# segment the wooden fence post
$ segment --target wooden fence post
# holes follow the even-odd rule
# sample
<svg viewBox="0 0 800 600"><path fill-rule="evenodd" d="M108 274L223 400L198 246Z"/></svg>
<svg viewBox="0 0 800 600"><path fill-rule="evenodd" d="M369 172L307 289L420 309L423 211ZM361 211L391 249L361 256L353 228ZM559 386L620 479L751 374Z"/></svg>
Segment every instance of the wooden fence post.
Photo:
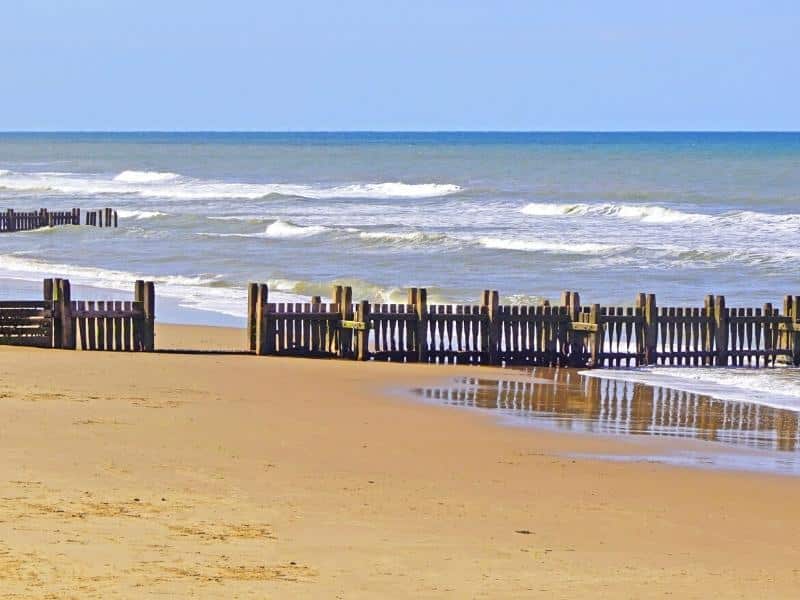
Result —
<svg viewBox="0 0 800 600"><path fill-rule="evenodd" d="M764 338L764 348L765 352L764 359L764 366L768 367L771 361L774 365L774 354L772 354L774 346L773 332L777 330L777 327L768 320L763 330ZM763 306L763 314L767 317L773 317L773 307L772 303L765 303ZM756 365L758 365L758 359L756 359Z"/></svg>
<svg viewBox="0 0 800 600"><path fill-rule="evenodd" d="M138 323L133 319L132 324L134 329L133 338L134 351L142 351L145 345L146 331L146 320L143 309L142 319ZM144 280L136 280L134 286L134 302L141 303L144 307L145 285ZM89 216L87 212L87 221Z"/></svg>
<svg viewBox="0 0 800 600"><path fill-rule="evenodd" d="M407 322L406 346L407 350L406 357L406 362L417 362L418 358L417 337L418 329L415 322L414 326ZM417 303L419 288L409 288L407 296L407 305L413 306L413 313L417 319Z"/></svg>
<svg viewBox="0 0 800 600"><path fill-rule="evenodd" d="M488 295L487 311L489 319L488 336L488 357L490 365L497 365L501 363L500 357L501 351L500 345L501 329L499 306L499 291L493 289Z"/></svg>
<svg viewBox="0 0 800 600"><path fill-rule="evenodd" d="M417 325L416 334L417 362L428 362L428 318L427 289L418 287L416 301Z"/></svg>
<svg viewBox="0 0 800 600"><path fill-rule="evenodd" d="M716 332L716 357L715 364L718 366L727 366L728 362L728 344L729 340L728 321L728 310L726 310L725 296L715 296L714 308L714 312Z"/></svg>
<svg viewBox="0 0 800 600"><path fill-rule="evenodd" d="M253 333L254 337L253 343L256 354L261 355L266 355L272 352L274 343L274 339L270 341L270 325L268 317L268 307L269 293L267 284L252 284L255 288L254 292L253 323L255 330Z"/></svg>
<svg viewBox="0 0 800 600"><path fill-rule="evenodd" d="M489 347L490 337L489 333L490 327L490 318L488 314L491 294L490 290L484 290L482 293L480 303L480 311L482 319L481 321L480 334L481 351L480 362L482 364L489 364L490 356Z"/></svg>
<svg viewBox="0 0 800 600"><path fill-rule="evenodd" d="M154 282L147 280L144 284L144 317L145 325L144 346L143 350L147 352L153 352L155 348L155 299Z"/></svg>
<svg viewBox="0 0 800 600"><path fill-rule="evenodd" d="M790 334L792 355L792 362L793 366L800 366L800 331L795 330ZM792 301L792 320L794 327L797 327L800 322L800 296L793 296Z"/></svg>
<svg viewBox="0 0 800 600"><path fill-rule="evenodd" d="M568 350L569 354L565 357L567 364L578 366L584 366L582 362L582 350L584 346L584 342L587 341L589 336L585 332L579 331L572 331L571 328L568 332ZM569 294L569 301L567 305L567 312L570 324L579 322L581 310L580 297L579 292L572 290Z"/></svg>
<svg viewBox="0 0 800 600"><path fill-rule="evenodd" d="M779 330L778 337L778 349L783 350L790 350L792 335L789 331ZM792 300L794 298L790 295L785 295L783 301L783 310L781 314L785 317L788 317L794 323ZM790 361L789 357L782 355L776 359L781 364L786 364Z"/></svg>
<svg viewBox="0 0 800 600"><path fill-rule="evenodd" d="M637 358L636 365L638 366L644 363L644 359L646 351L645 339L646 329L644 322L644 314L646 302L646 294L641 292L637 294L635 302L635 313L638 313L642 318L640 326L635 328L636 344L636 348L637 356L642 358Z"/></svg>
<svg viewBox="0 0 800 600"><path fill-rule="evenodd" d="M52 320L53 330L51 334L52 336L52 341L51 346L54 348L61 348L60 325L60 315L54 302L54 282L53 278L43 279L43 300L50 303L50 309L52 312Z"/></svg>
<svg viewBox="0 0 800 600"><path fill-rule="evenodd" d="M7 223L7 231L12 232L16 231L16 224L15 217L13 209L7 209L6 213Z"/></svg>
<svg viewBox="0 0 800 600"><path fill-rule="evenodd" d="M597 327L596 331L591 334L592 339L591 348L591 365L594 369L600 367L600 356L602 355L603 349L604 333L600 323L600 305L596 303L591 306L589 317L589 323L593 324Z"/></svg>
<svg viewBox="0 0 800 600"><path fill-rule="evenodd" d="M356 321L363 323L366 328L357 330L356 336L357 348L356 360L365 361L369 359L369 332L368 325L370 309L370 305L368 301L364 300L358 304L357 309Z"/></svg>
<svg viewBox="0 0 800 600"><path fill-rule="evenodd" d="M52 278L48 278L43 280L43 299L46 301L53 301L54 297L54 282Z"/></svg>
<svg viewBox="0 0 800 600"><path fill-rule="evenodd" d="M336 356L340 356L341 336L342 329L331 324L328 324L328 340L327 351ZM334 285L332 291L331 298L336 310L341 315L342 308L343 286L339 285ZM331 312L334 312L334 307L331 305Z"/></svg>
<svg viewBox="0 0 800 600"><path fill-rule="evenodd" d="M656 294L648 294L645 301L644 310L645 346L645 364L650 365L656 364L657 360L658 324L658 312L656 298Z"/></svg>
<svg viewBox="0 0 800 600"><path fill-rule="evenodd" d="M338 356L344 358L350 358L352 354L353 329L339 327L339 341ZM340 302L340 310L341 320L353 320L352 299L352 286L342 286Z"/></svg>
<svg viewBox="0 0 800 600"><path fill-rule="evenodd" d="M710 319L709 324L705 329L705 335L702 341L703 351L707 353L701 362L706 365L714 365L714 360L713 356L716 324L714 296L710 294L705 296L704 305L706 316ZM714 327L710 326L713 321Z"/></svg>
<svg viewBox="0 0 800 600"><path fill-rule="evenodd" d="M258 284L250 282L248 286L248 301L247 324L249 343L249 349L252 353L257 351L257 322L256 311L258 291Z"/></svg>
<svg viewBox="0 0 800 600"><path fill-rule="evenodd" d="M308 325L310 329L310 337L307 332L307 344L312 356L317 353L325 351L325 332L321 321L310 321ZM310 307L312 314L318 314L323 312L322 305L322 298L318 295L311 296Z"/></svg>
<svg viewBox="0 0 800 600"><path fill-rule="evenodd" d="M61 332L60 347L64 349L70 349L74 350L76 348L75 319L72 314L71 291L70 281L67 279L58 280L58 295L59 313L61 324Z"/></svg>

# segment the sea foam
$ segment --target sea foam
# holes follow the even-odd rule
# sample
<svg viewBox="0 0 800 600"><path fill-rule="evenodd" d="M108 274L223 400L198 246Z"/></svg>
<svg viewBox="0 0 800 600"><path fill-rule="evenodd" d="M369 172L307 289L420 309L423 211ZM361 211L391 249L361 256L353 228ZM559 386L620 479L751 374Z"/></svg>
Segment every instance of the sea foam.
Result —
<svg viewBox="0 0 800 600"><path fill-rule="evenodd" d="M522 251L531 252L543 252L573 254L592 254L613 252L623 248L621 246L595 243L569 243L553 241L509 239L486 237L479 239L479 244L484 247L490 249Z"/></svg>
<svg viewBox="0 0 800 600"><path fill-rule="evenodd" d="M278 239L282 239L304 237L310 237L325 232L328 228L321 226L304 226L296 225L290 222L281 220L277 220L268 226L262 235L264 237Z"/></svg>
<svg viewBox="0 0 800 600"><path fill-rule="evenodd" d="M120 173L113 178L114 181L129 183L152 183L176 180L180 178L179 174L168 172L140 171L127 170Z"/></svg>
<svg viewBox="0 0 800 600"><path fill-rule="evenodd" d="M73 195L99 195L118 194L171 200L262 199L272 196L284 196L315 199L353 198L358 199L413 199L444 196L459 192L463 188L454 184L425 183L411 184L401 182L355 183L330 187L285 183L238 183L190 178L175 173L127 170L113 177L62 174L9 172L4 175L1 186L4 190L22 192L44 192Z"/></svg>
<svg viewBox="0 0 800 600"><path fill-rule="evenodd" d="M138 220L149 219L157 217L166 216L166 213L158 211L130 210L118 209L117 213L120 219L133 219Z"/></svg>
<svg viewBox="0 0 800 600"><path fill-rule="evenodd" d="M525 214L536 216L603 216L637 220L648 223L667 223L704 221L710 219L710 215L686 212L655 205L600 204L596 205L580 203L576 204L541 203L529 203L520 210Z"/></svg>
<svg viewBox="0 0 800 600"><path fill-rule="evenodd" d="M0 277L25 281L39 281L43 278L52 277L68 277L74 286L84 286L130 293L136 281L141 279L154 281L158 296L177 300L181 307L215 312L236 317L245 317L247 309L246 304L247 290L242 287L226 284L219 275L209 274L185 275L156 275L113 269L48 262L40 259L18 255L0 255ZM284 293L270 294L277 301L304 301L304 296Z"/></svg>

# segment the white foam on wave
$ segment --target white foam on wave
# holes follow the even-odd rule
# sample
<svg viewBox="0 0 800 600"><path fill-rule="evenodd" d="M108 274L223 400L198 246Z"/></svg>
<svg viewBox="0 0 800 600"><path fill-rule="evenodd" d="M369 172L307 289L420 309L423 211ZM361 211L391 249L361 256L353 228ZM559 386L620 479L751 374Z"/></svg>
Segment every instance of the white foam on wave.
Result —
<svg viewBox="0 0 800 600"><path fill-rule="evenodd" d="M156 211L130 210L118 209L117 212L119 218L126 219L133 219L138 220L149 219L162 216L166 216L167 213Z"/></svg>
<svg viewBox="0 0 800 600"><path fill-rule="evenodd" d="M487 249L509 250L531 252L541 252L575 254L588 254L609 253L617 251L624 247L615 245L595 243L567 243L554 241L536 240L525 240L485 237L479 239L479 244Z"/></svg>
<svg viewBox="0 0 800 600"><path fill-rule="evenodd" d="M394 244L401 244L405 243L415 245L430 243L435 244L449 239L445 234L419 231L398 232L376 231L367 232L361 231L358 237L364 240L379 242L386 242Z"/></svg>
<svg viewBox="0 0 800 600"><path fill-rule="evenodd" d="M270 221L274 219L263 215L229 215L225 216L207 216L206 218L210 220L221 221L231 221L254 222Z"/></svg>
<svg viewBox="0 0 800 600"><path fill-rule="evenodd" d="M303 226L279 219L266 227L265 231L252 233L232 233L200 232L196 235L207 237L259 238L278 239L285 239L304 238L314 236L331 230L327 227L318 225Z"/></svg>
<svg viewBox="0 0 800 600"><path fill-rule="evenodd" d="M726 368L716 367L712 368L694 367L689 368L669 367L650 367L623 370L603 369L580 372L587 376L628 381L669 388L731 401L750 402L772 407L800 411L800 375L795 368Z"/></svg>
<svg viewBox="0 0 800 600"><path fill-rule="evenodd" d="M615 217L636 220L647 223L671 223L704 221L713 218L708 214L692 213L655 205L599 204L595 205L589 204L529 203L520 210L525 214L535 216L598 216Z"/></svg>
<svg viewBox="0 0 800 600"><path fill-rule="evenodd" d="M296 238L301 237L301 238L313 236L325 232L328 228L316 225L310 226L304 226L296 225L287 221L277 220L268 226L262 235L264 237L278 239Z"/></svg>
<svg viewBox="0 0 800 600"><path fill-rule="evenodd" d="M220 276L208 274L188 275L153 275L103 268L46 262L42 260L13 254L0 256L0 277L25 281L39 281L44 278L53 277L68 277L73 285L84 286L126 292L131 292L136 279L141 279L154 281L158 296L176 299L180 307L214 312L236 317L245 317L247 310L247 289L220 285ZM276 301L306 301L305 297L293 294L279 294L272 296Z"/></svg>
<svg viewBox="0 0 800 600"><path fill-rule="evenodd" d="M410 184L399 182L388 182L384 183L357 184L335 187L327 191L333 197L366 198L388 199L395 198L421 198L442 196L456 193L462 190L460 186L453 184L438 184L434 183Z"/></svg>
<svg viewBox="0 0 800 600"><path fill-rule="evenodd" d="M120 173L113 178L114 181L128 183L155 183L175 180L180 178L179 174L168 172L142 171L127 170Z"/></svg>
<svg viewBox="0 0 800 600"><path fill-rule="evenodd" d="M268 281L270 293L274 290L307 298L316 295L322 296L323 301L329 301L332 287L339 282L352 287L354 298L367 299L374 302L395 303L406 303L408 291L404 288L382 286L365 281L349 279L345 282L331 281L327 282L313 281L303 281L275 278ZM434 301L429 295L429 301Z"/></svg>
<svg viewBox="0 0 800 600"><path fill-rule="evenodd" d="M312 199L355 198L390 199L411 199L443 196L455 193L462 189L459 185L431 183L408 184L402 182L358 183L329 187L322 187L303 184L275 183L235 183L196 179L167 172L124 171L111 179L98 175L81 175L7 172L0 186L4 190L22 192L46 192L58 194L98 195L115 194L174 200L246 199L257 200L273 195L291 196Z"/></svg>

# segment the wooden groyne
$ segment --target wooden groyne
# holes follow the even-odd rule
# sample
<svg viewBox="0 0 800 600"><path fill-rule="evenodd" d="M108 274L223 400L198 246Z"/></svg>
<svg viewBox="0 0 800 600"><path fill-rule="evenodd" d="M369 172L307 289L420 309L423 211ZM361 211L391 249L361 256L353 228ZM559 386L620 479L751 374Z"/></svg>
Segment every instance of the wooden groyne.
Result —
<svg viewBox="0 0 800 600"><path fill-rule="evenodd" d="M781 310L769 303L757 308L727 307L724 296L707 296L702 307L658 306L654 294L638 294L632 306L582 306L578 292L564 291L559 305L501 305L498 290L485 290L478 304L428 304L426 288L410 288L407 303L353 303L351 287L334 286L331 302L325 303L317 296L307 303L270 303L268 285L254 283L249 286L247 324L250 350L253 354L407 362L518 366L629 367L652 365L702 367L800 365L800 296L785 296ZM155 351L155 288L153 282L136 281L132 300L73 300L68 279L45 279L40 300L0 301L0 343L66 349L129 351Z"/></svg>
<svg viewBox="0 0 800 600"><path fill-rule="evenodd" d="M51 211L45 208L33 211L17 211L8 208L5 212L0 212L0 232L11 232L26 231L49 227L68 225L81 225L81 208L76 208L66 211ZM117 211L109 208L85 211L85 225L104 227L118 227L118 221Z"/></svg>
<svg viewBox="0 0 800 600"><path fill-rule="evenodd" d="M407 303L353 303L351 287L336 286L332 293L333 302L324 304L318 296L309 303L270 303L268 285L254 283L249 285L248 326L251 351L259 354L391 361L493 365L603 367L628 367L648 365L693 366L742 366L767 367L779 364L800 365L800 296L785 296L782 310L768 303L761 307L727 307L725 296L707 296L702 307L658 306L655 294L639 294L631 306L582 305L578 292L564 291L559 305L500 305L498 290L485 290L478 304L428 304L426 288L409 289Z"/></svg>
<svg viewBox="0 0 800 600"><path fill-rule="evenodd" d="M45 279L43 285L43 295L42 299L17 301L13 300L0 301L0 344L49 348L118 351L153 351L155 342L155 290L153 282L135 281L133 301L103 300L72 300L71 285L68 279Z"/></svg>

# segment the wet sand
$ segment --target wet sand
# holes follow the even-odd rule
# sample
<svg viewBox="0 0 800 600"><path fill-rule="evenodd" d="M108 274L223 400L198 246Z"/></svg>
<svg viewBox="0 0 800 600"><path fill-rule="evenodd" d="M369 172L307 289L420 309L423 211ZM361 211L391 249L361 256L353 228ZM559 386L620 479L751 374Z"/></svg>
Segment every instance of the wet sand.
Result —
<svg viewBox="0 0 800 600"><path fill-rule="evenodd" d="M404 398L397 390L440 385L454 377L476 377L476 368L265 358L236 355L125 354L54 351L0 347L0 442L4 456L0 476L0 586L4 597L291 597L295 598L454 597L795 597L800 582L800 479L779 475L679 468L650 463L625 464L563 456L640 451L643 438L606 437L500 426L492 416ZM160 326L157 341L162 348L242 347L243 331L219 328ZM648 449L684 441L647 439ZM480 368L481 377L505 375L507 371Z"/></svg>

